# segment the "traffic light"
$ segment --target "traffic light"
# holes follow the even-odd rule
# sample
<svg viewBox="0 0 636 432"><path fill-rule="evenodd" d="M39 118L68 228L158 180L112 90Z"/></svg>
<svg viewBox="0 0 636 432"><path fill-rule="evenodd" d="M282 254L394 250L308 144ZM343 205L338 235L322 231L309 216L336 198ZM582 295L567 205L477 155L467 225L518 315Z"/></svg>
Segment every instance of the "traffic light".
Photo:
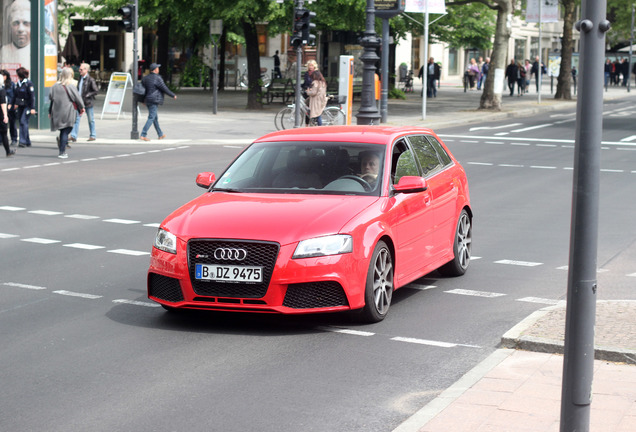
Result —
<svg viewBox="0 0 636 432"><path fill-rule="evenodd" d="M299 8L294 10L294 18L293 31L291 39L291 46L298 47L302 45L315 45L316 35L311 34L311 30L317 26L313 23L311 23L311 19L316 16L316 13L303 8Z"/></svg>
<svg viewBox="0 0 636 432"><path fill-rule="evenodd" d="M134 32L134 23L135 7L132 3L127 5L123 6L119 9L118 8L118 12L122 17L121 23L124 28L126 32Z"/></svg>
<svg viewBox="0 0 636 432"><path fill-rule="evenodd" d="M294 14L294 20L293 24L291 41L291 45L296 48L302 45L303 29L303 17L306 10L304 9L295 9Z"/></svg>
<svg viewBox="0 0 636 432"><path fill-rule="evenodd" d="M307 10L305 10L302 21L303 22L302 33L303 44L314 46L316 41L316 36L310 32L316 27L316 23L311 23L311 19L315 17L317 13Z"/></svg>

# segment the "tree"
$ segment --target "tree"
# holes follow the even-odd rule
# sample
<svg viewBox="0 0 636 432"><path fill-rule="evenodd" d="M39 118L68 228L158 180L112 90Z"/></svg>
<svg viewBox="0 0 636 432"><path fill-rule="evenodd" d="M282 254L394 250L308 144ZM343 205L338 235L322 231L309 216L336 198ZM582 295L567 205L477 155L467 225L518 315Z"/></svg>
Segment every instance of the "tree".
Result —
<svg viewBox="0 0 636 432"><path fill-rule="evenodd" d="M555 95L555 99L561 99L570 100L572 97L571 92L572 78L571 80L572 58L572 53L574 45L573 30L577 0L560 0L563 9L564 17L563 35L562 40L561 59L559 75L557 81L557 87Z"/></svg>

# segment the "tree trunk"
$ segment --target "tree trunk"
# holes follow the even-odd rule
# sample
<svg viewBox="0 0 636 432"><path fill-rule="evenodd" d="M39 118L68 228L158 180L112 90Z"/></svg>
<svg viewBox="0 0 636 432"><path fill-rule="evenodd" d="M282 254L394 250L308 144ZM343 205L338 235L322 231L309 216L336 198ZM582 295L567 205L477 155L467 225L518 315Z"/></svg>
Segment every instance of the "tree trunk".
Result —
<svg viewBox="0 0 636 432"><path fill-rule="evenodd" d="M156 63L163 65L160 69L160 74L166 82L170 82L172 73L170 65L169 57L168 57L170 45L170 41L169 39L170 35L171 17L165 16L159 22L157 32L157 54ZM149 58L144 60L146 60L145 67L149 68L151 63L156 60Z"/></svg>
<svg viewBox="0 0 636 432"><path fill-rule="evenodd" d="M219 64L217 72L219 74L218 85L218 91L223 91L226 85L225 80L225 52L225 48L227 41L227 32L226 27L223 27L222 33L219 44L218 50L218 54L220 58ZM213 81L211 80L211 84L210 88L212 89Z"/></svg>
<svg viewBox="0 0 636 432"><path fill-rule="evenodd" d="M564 22L562 43L560 71L558 78L555 99L559 99L572 100L571 90L572 78L571 72L572 68L572 55L574 40L572 32L574 20L574 16L576 4L574 0L561 0L564 11Z"/></svg>
<svg viewBox="0 0 636 432"><path fill-rule="evenodd" d="M508 49L508 45L511 31L507 24L508 16L512 13L513 9L512 0L496 0L498 14L497 17L496 30L494 43L489 70L480 102L479 109L485 109L497 111L501 110L504 74L506 65L506 60Z"/></svg>
<svg viewBox="0 0 636 432"><path fill-rule="evenodd" d="M259 52L257 30L254 22L246 20L242 22L246 44L247 63L248 79L248 94L247 109L262 109L262 92L260 74L260 57Z"/></svg>

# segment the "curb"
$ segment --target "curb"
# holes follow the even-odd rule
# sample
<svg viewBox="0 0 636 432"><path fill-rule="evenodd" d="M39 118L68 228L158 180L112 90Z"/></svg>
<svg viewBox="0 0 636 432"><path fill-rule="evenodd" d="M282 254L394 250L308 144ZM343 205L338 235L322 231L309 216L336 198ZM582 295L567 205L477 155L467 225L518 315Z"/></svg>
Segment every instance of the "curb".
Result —
<svg viewBox="0 0 636 432"><path fill-rule="evenodd" d="M393 432L417 432L430 421L468 390L472 387L490 371L511 355L516 350L508 349L498 349L472 369L434 399L423 407L392 431Z"/></svg>
<svg viewBox="0 0 636 432"><path fill-rule="evenodd" d="M561 301L559 304L541 309L533 313L519 323L503 335L501 339L501 344L502 348L515 349L544 353L560 354L564 354L564 343L562 340L529 336L525 336L524 333L548 314L553 311L559 309L563 309L567 306L565 301ZM636 350L607 346L602 346L596 345L594 359L599 360L636 365ZM598 303L611 303L611 301L598 301Z"/></svg>

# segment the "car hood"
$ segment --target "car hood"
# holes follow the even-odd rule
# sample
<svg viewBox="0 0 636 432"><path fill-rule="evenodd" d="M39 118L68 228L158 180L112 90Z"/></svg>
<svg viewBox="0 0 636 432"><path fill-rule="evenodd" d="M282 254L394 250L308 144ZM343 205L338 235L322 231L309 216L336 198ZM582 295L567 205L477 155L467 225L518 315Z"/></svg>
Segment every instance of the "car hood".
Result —
<svg viewBox="0 0 636 432"><path fill-rule="evenodd" d="M210 192L195 199L181 207L165 219L162 226L172 233L186 240L193 238L218 238L249 239L279 242L284 245L304 239L337 233L350 220L379 199L378 197L360 196L341 196L278 194L258 194Z"/></svg>

